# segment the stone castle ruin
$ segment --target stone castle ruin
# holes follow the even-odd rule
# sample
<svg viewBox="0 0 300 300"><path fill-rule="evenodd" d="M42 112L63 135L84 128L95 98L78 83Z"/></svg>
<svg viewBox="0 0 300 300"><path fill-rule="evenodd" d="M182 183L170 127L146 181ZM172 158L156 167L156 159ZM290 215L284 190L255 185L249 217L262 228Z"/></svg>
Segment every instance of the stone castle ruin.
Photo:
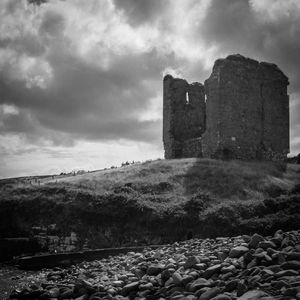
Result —
<svg viewBox="0 0 300 300"><path fill-rule="evenodd" d="M289 97L287 93L288 79L276 65L247 58L237 54L229 56L225 59L219 59L215 62L212 73L204 84L198 83L189 84L185 79L174 78L170 75L165 75L163 83L163 140L166 159L189 157L205 157L225 159L264 160L284 160L289 152Z"/></svg>

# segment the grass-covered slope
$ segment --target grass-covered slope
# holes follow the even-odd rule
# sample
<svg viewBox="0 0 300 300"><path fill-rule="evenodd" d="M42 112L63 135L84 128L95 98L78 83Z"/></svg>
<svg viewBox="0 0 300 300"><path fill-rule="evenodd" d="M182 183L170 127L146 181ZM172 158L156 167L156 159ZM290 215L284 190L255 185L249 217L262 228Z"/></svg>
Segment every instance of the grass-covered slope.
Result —
<svg viewBox="0 0 300 300"><path fill-rule="evenodd" d="M82 241L87 238L91 246L95 247L130 244L136 241L140 243L165 242L177 239L184 239L188 235L215 236L255 232L267 233L280 228L287 230L300 227L300 208L299 195L300 169L299 165L263 162L222 161L206 159L181 159L179 160L160 160L127 166L120 168L87 173L75 176L44 177L39 179L40 185L36 183L30 184L23 180L0 181L0 237L25 235L30 233L31 227L57 223L61 236L73 230L78 233Z"/></svg>
<svg viewBox="0 0 300 300"><path fill-rule="evenodd" d="M60 186L83 189L99 194L115 190L121 187L130 186L135 190L143 194L154 194L159 195L163 198L172 197L173 201L178 198L186 198L200 190L209 193L216 198L221 199L236 199L263 198L276 190L291 190L295 185L299 179L300 173L297 172L300 167L296 165L288 165L279 163L261 162L225 161L206 159L175 159L173 160L158 160L114 169L57 179L49 179L45 182L55 183Z"/></svg>

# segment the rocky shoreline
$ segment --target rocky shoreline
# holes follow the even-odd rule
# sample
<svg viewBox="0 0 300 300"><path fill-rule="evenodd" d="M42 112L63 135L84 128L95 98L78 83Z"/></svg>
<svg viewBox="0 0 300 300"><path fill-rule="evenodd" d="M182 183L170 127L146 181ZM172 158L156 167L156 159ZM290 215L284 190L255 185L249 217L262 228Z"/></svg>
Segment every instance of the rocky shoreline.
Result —
<svg viewBox="0 0 300 300"><path fill-rule="evenodd" d="M300 230L285 232L279 230L272 236L264 237L257 234L250 236L246 235L230 238L202 239L193 239L163 247L155 250L149 249L142 252L133 252L90 262L84 262L65 268L56 268L45 271L45 281L38 285L33 284L21 290L15 290L11 292L9 299L66 299L89 300L112 299L141 299L204 300L227 300L234 299L247 300L261 299L265 300L278 299L300 299Z"/></svg>

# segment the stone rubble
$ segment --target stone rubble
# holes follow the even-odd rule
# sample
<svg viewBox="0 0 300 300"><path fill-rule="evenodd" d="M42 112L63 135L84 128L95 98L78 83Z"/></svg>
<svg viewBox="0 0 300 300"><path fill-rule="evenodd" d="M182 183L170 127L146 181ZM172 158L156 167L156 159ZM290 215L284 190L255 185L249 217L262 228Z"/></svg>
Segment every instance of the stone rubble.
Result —
<svg viewBox="0 0 300 300"><path fill-rule="evenodd" d="M21 290L14 290L11 294L9 299L30 299L53 300L62 299L93 300L108 299L115 300L130 299L141 300L145 299L198 300L245 300L300 299L300 231L283 232L279 229L273 236L263 237L257 234L250 236L245 235L231 238L201 239L193 239L170 245L154 250L146 250L141 253L130 252L127 254L90 262L85 262L65 268L55 268L47 271L47 281L38 286L33 285Z"/></svg>

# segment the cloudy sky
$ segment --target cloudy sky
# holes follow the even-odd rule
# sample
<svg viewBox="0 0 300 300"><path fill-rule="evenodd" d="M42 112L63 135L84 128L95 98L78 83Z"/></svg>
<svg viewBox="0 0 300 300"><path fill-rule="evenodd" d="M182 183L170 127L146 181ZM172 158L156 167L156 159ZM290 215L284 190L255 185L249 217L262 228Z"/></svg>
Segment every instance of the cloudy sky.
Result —
<svg viewBox="0 0 300 300"><path fill-rule="evenodd" d="M300 153L300 0L80 0L0 0L0 177L56 173L76 169L94 170L119 164L124 161L153 159L163 157L162 138L162 76L167 73L175 74L191 81L204 81L209 75L215 59L236 52L260 60L276 63L290 79L291 141L291 154Z"/></svg>

